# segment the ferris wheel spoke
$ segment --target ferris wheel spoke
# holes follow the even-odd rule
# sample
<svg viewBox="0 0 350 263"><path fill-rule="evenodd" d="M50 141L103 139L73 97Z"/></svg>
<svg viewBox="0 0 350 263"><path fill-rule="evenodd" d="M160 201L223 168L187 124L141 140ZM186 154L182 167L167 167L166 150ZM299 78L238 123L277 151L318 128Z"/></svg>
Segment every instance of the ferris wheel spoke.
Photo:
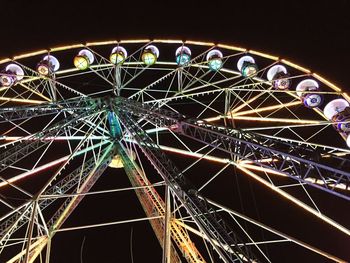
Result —
<svg viewBox="0 0 350 263"><path fill-rule="evenodd" d="M61 194L71 189L75 185L80 185L77 189L77 191L88 191L107 166L110 161L112 157L111 150L115 147L111 144L104 150L103 154L100 152L101 155L98 161L93 157L90 161L85 163L86 169L82 170L81 166L68 176L64 177L64 180L59 181L56 185L41 192L43 193L41 194L48 195L57 193ZM74 196L70 197L65 201L61 207L52 217L47 223L47 224L50 229L54 228L55 229L59 228L68 216L72 211L72 207L76 207L81 200L83 196ZM40 193L38 196L38 206L42 209L44 209L54 201L54 199L40 199L41 195ZM46 239L40 248L40 250L44 248L48 241L48 239ZM36 254L34 255L29 256L34 259L37 255ZM51 229L50 236L54 233ZM23 222L22 225L23 225L27 222Z"/></svg>
<svg viewBox="0 0 350 263"><path fill-rule="evenodd" d="M232 215L232 216L240 218L244 220L268 231L283 238L287 241L294 243L311 251L321 255L322 256L338 262L342 262L345 260L340 259L337 257L319 249L312 246L304 242L292 237L277 230L271 227L261 223L249 217L231 209L220 204L212 200L208 199L207 199L209 203L218 208Z"/></svg>
<svg viewBox="0 0 350 263"><path fill-rule="evenodd" d="M1 167L2 165L1 171L9 165L16 162L29 154L33 151L45 145L50 143L50 138L60 134L64 133L65 128L71 127L71 124L77 121L81 121L82 118L88 116L91 112L86 112L76 116L71 115L70 118L67 118L46 129L26 137L22 141L22 137L18 140L19 144L16 144L11 148L4 152L0 155L1 161Z"/></svg>
<svg viewBox="0 0 350 263"><path fill-rule="evenodd" d="M127 98L131 99L135 99L139 100L142 94L143 93L147 91L157 84L170 77L171 76L175 77L176 70L177 71L179 70L175 69L170 72L167 73L161 77L157 79L151 83L149 84L145 87L136 92L132 95ZM126 89L127 89L127 85L125 84L123 88ZM170 89L170 88L171 87L167 88Z"/></svg>
<svg viewBox="0 0 350 263"><path fill-rule="evenodd" d="M338 223L332 219L320 213L316 210L312 208L298 199L294 197L286 192L267 181L263 179L255 173L241 165L237 164L236 167L251 177L264 185L268 187L272 190L298 206L322 220L328 224L334 227L340 231L348 235L350 235L350 230Z"/></svg>
<svg viewBox="0 0 350 263"><path fill-rule="evenodd" d="M47 101L50 102L51 100L51 99L44 95L40 92L37 91L37 86L33 87L35 88L30 87L30 85L22 84L24 83L19 83L19 85L20 85L29 91L38 96L42 98L46 103ZM29 102L30 104L30 101Z"/></svg>
<svg viewBox="0 0 350 263"><path fill-rule="evenodd" d="M40 132L39 136L40 140L25 140L21 143L14 146L5 152L4 152L1 160L2 162L2 167L0 170L3 171L12 166L10 165L22 159L25 158L33 152L45 146L45 145L50 146L53 141L51 140L45 140L46 138L55 137L55 133L56 134L62 133L62 129L64 130L65 128L70 126L72 122L76 122L78 118L70 118L72 119L67 119L56 125L53 129L51 128L45 131ZM15 184L15 182L19 180L32 174L35 169L36 164L34 164L34 167L29 171L22 174L16 175L11 178L6 179L0 175L0 179L2 180L1 186L9 185L27 196L32 196L28 192ZM45 152L48 148L46 148L39 159L39 160L44 156ZM46 165L45 168L46 168L51 166ZM39 169L36 171L40 171L43 169ZM36 138L36 135L33 136Z"/></svg>
<svg viewBox="0 0 350 263"><path fill-rule="evenodd" d="M219 92L217 96L214 98L206 105L203 103L199 101L194 99L195 98L189 98L192 100L205 107L196 117L197 118L198 118L209 109L210 110L213 112L218 113L220 114L221 113L217 110L211 107L212 104L216 102L221 95L224 94L224 91L220 91L222 92Z"/></svg>
<svg viewBox="0 0 350 263"><path fill-rule="evenodd" d="M53 104L45 104L34 107L32 106L13 107L5 108L0 109L0 122L19 120L28 118L32 117L36 117L54 114L64 111L69 111L80 112L85 110L94 109L90 107L94 105L90 105L88 100L84 100L80 98L75 100L67 100L59 102Z"/></svg>
<svg viewBox="0 0 350 263"><path fill-rule="evenodd" d="M169 152L178 153L189 156L193 157L198 160L194 162L195 163L201 160L205 160L217 162L226 164L222 169L212 176L211 176L209 180L202 185L199 189L200 191L207 185L211 182L224 170L229 166L233 167L235 164L232 160L220 158L212 155L208 155L209 153L204 154L200 154L186 151L165 146L159 145L160 148L164 150ZM295 184L287 185L277 185L273 184L271 179L269 178L268 182L270 183L270 186L280 188L295 186L302 187L307 196L310 200L314 206L316 210L316 212L320 214L320 211L315 202L311 197L308 191L303 186L308 184L299 182ZM250 170L256 170L261 171L261 167L254 165L250 165L245 161L240 161L238 164L241 166ZM280 176L286 176L281 173L277 173L273 170L263 169L266 175L271 174L276 174ZM299 200L297 202L307 206L303 201ZM318 182L314 181L314 183L323 184L323 182ZM184 173L188 169L186 168L181 172ZM188 168L192 167L191 164ZM297 199L293 199L294 201Z"/></svg>

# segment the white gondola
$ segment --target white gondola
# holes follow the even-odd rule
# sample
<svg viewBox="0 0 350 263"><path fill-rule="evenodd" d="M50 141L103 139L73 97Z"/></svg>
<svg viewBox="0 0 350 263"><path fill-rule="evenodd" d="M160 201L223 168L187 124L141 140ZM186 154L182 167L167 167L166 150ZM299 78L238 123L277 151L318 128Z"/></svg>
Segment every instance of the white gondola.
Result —
<svg viewBox="0 0 350 263"><path fill-rule="evenodd" d="M39 74L44 75L46 76L55 72L60 68L60 64L57 58L51 55L47 55L39 62L37 66L37 72L38 70Z"/></svg>
<svg viewBox="0 0 350 263"><path fill-rule="evenodd" d="M75 67L79 69L80 70L84 70L90 67L90 66L94 61L94 56L92 52L90 50L86 49L82 49L82 51L81 49L76 57L75 55L74 62Z"/></svg>
<svg viewBox="0 0 350 263"><path fill-rule="evenodd" d="M159 56L159 50L156 46L152 45L148 45L144 50L142 54L142 61L148 66L155 64Z"/></svg>
<svg viewBox="0 0 350 263"><path fill-rule="evenodd" d="M345 108L349 107L349 102L344 99L336 99L331 101L325 106L324 111L324 115L325 115L327 119L332 120L335 115L345 110Z"/></svg>
<svg viewBox="0 0 350 263"><path fill-rule="evenodd" d="M175 53L176 63L180 66L182 66L188 63L191 59L191 51L188 47L184 46L178 47Z"/></svg>
<svg viewBox="0 0 350 263"><path fill-rule="evenodd" d="M319 85L315 80L311 79L306 79L302 81L297 85L296 89L296 93L301 99L306 107L313 108L318 107L322 104L323 100L323 96L321 94L313 93L319 91Z"/></svg>
<svg viewBox="0 0 350 263"><path fill-rule="evenodd" d="M4 87L9 87L13 85L17 82L23 79L24 75L24 71L23 70L19 65L15 64L9 64L5 69L5 70L2 74L1 72L0 81L0 85Z"/></svg>
<svg viewBox="0 0 350 263"><path fill-rule="evenodd" d="M110 60L112 64L118 65L123 64L128 55L126 49L121 46L118 46L113 48L110 56Z"/></svg>
<svg viewBox="0 0 350 263"><path fill-rule="evenodd" d="M291 82L288 78L288 76L287 69L282 65L275 65L268 70L267 75L267 79L272 82L273 87L276 89L282 90L286 90L289 89Z"/></svg>
<svg viewBox="0 0 350 263"><path fill-rule="evenodd" d="M257 66L253 57L249 56L243 56L238 60L237 65L238 70L241 72L244 77L250 77L256 74L257 72Z"/></svg>
<svg viewBox="0 0 350 263"><path fill-rule="evenodd" d="M207 53L206 59L208 62L209 69L213 71L217 71L222 68L223 63L222 58L223 60L223 55L221 51L216 49L213 49Z"/></svg>

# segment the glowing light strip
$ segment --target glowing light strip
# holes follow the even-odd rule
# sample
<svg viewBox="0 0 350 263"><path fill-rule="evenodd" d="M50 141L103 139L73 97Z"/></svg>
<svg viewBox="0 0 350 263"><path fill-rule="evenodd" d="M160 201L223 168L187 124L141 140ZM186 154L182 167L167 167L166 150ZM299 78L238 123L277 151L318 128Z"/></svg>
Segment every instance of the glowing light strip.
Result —
<svg viewBox="0 0 350 263"><path fill-rule="evenodd" d="M174 240L176 240L176 241L183 251L183 253L187 254L188 256L189 263L191 262L198 263L205 263L205 262L202 256L194 245L194 243L193 243L188 235L181 226L176 223L177 219L172 219L171 222L171 233Z"/></svg>
<svg viewBox="0 0 350 263"><path fill-rule="evenodd" d="M55 47L50 49L50 52L62 51L70 49L81 48L85 46L82 44L72 44L74 45L70 45Z"/></svg>
<svg viewBox="0 0 350 263"><path fill-rule="evenodd" d="M227 163L231 163L232 162L228 159L220 158L212 156L199 153L191 152L185 151L187 150L182 150L175 148L162 145L159 145L159 147L163 150L171 152L189 156L199 158L205 159L211 161L213 161L225 164Z"/></svg>
<svg viewBox="0 0 350 263"><path fill-rule="evenodd" d="M6 58L1 60L0 59L0 64L6 63L11 61L11 59L10 58Z"/></svg>
<svg viewBox="0 0 350 263"><path fill-rule="evenodd" d="M285 59L281 59L281 63L282 62L287 65L299 70L305 73L310 74L311 72L310 70L296 64L289 61Z"/></svg>
<svg viewBox="0 0 350 263"><path fill-rule="evenodd" d="M279 161L277 159L267 158L268 159L257 160L258 163L262 163L273 162ZM243 165L246 164L253 164L254 162L250 160L239 160L238 162Z"/></svg>
<svg viewBox="0 0 350 263"><path fill-rule="evenodd" d="M36 76L24 76L25 78L20 81L19 84L27 83L29 82L43 78L45 77L43 76L40 77Z"/></svg>
<svg viewBox="0 0 350 263"><path fill-rule="evenodd" d="M247 50L247 49L240 47L230 45L222 44L218 44L217 47L226 49L231 50L239 51L242 52L246 52Z"/></svg>
<svg viewBox="0 0 350 263"><path fill-rule="evenodd" d="M149 39L140 39L138 40L122 40L118 43L144 43L151 42L151 40Z"/></svg>
<svg viewBox="0 0 350 263"><path fill-rule="evenodd" d="M259 176L243 166L236 163L236 167L247 174L249 176L261 183L285 198L308 212L312 214L326 223L332 226L349 236L350 236L350 230L341 225L330 218L324 215L310 207L291 195L284 191L271 184Z"/></svg>
<svg viewBox="0 0 350 263"><path fill-rule="evenodd" d="M227 118L232 119L252 121L272 122L274 122L291 123L304 124L321 124L322 122L323 121L307 120L290 119L284 118L267 118L261 117L263 118L258 117L242 116L227 116ZM329 124L329 122L325 122L324 124Z"/></svg>
<svg viewBox="0 0 350 263"><path fill-rule="evenodd" d="M331 187L347 191L350 191L350 188L346 185L342 183L337 184L324 182L324 181L320 179L312 178L308 177L310 178L306 178L303 180L322 185L326 184L330 187Z"/></svg>
<svg viewBox="0 0 350 263"><path fill-rule="evenodd" d="M68 159L69 157L68 155L57 160L46 164L36 168L32 170L21 174L11 178L6 181L1 182L0 184L0 188L9 184L15 182L31 175L39 172L54 166Z"/></svg>
<svg viewBox="0 0 350 263"><path fill-rule="evenodd" d="M1 91L8 89L10 88L8 87L1 87L0 90Z"/></svg>
<svg viewBox="0 0 350 263"><path fill-rule="evenodd" d="M0 183L0 188L9 184L9 183L13 183L24 178L44 170L54 166L62 162L66 161L69 157L71 155L68 155L61 158L43 165L32 170L24 173L20 174ZM104 145L105 144L109 142L107 141L106 141L87 148L83 150L77 152L74 156L77 156L82 154L86 152Z"/></svg>
<svg viewBox="0 0 350 263"><path fill-rule="evenodd" d="M118 44L118 41L114 40L110 40L108 41L104 41L90 42L86 43L86 45L87 47L92 46L100 46L105 45Z"/></svg>
<svg viewBox="0 0 350 263"><path fill-rule="evenodd" d="M39 104L47 102L45 101L34 100L26 99L20 99L14 98L4 97L0 97L0 101L9 101L22 103L26 103Z"/></svg>
<svg viewBox="0 0 350 263"><path fill-rule="evenodd" d="M259 166L248 164L244 164L246 163L239 162L241 166L249 169L252 170L260 171L265 172L271 174L287 177L288 176L280 172L267 168Z"/></svg>
<svg viewBox="0 0 350 263"><path fill-rule="evenodd" d="M40 50L29 53L27 53L16 56L13 57L14 60L25 58L26 58L38 55L45 54L49 52L49 50L43 49L45 50Z"/></svg>
<svg viewBox="0 0 350 263"><path fill-rule="evenodd" d="M35 250L36 250L43 247L43 245L45 245L48 238L45 236L42 237L30 245L29 249L30 251ZM26 253L26 249L23 249L21 252L8 261L6 262L9 263L14 263L21 259L25 254ZM30 259L28 262L32 262ZM31 256L32 255L28 256L31 257ZM37 253L36 251L35 254ZM30 254L32 254L31 252ZM41 249L40 250L41 252Z"/></svg>
<svg viewBox="0 0 350 263"><path fill-rule="evenodd" d="M55 137L47 137L43 139L40 139L41 140L52 141L52 140L56 141L67 140L82 140L86 138L86 136L59 136ZM30 141L39 140L35 138L33 138L25 137L21 136L0 136L0 140L11 141L21 140L26 141ZM92 140L107 140L110 138L106 136L92 136L88 138Z"/></svg>
<svg viewBox="0 0 350 263"><path fill-rule="evenodd" d="M216 121L221 119L225 117L223 116L215 116L217 117L213 117L204 119L205 121L210 122Z"/></svg>
<svg viewBox="0 0 350 263"><path fill-rule="evenodd" d="M266 111L278 109L287 107L294 106L302 104L303 103L299 100L300 101L296 101L284 104L280 104L271 106L263 107L261 108L244 111L239 112L235 113L232 113L233 118L234 117L254 113Z"/></svg>
<svg viewBox="0 0 350 263"><path fill-rule="evenodd" d="M286 239L287 240L292 242L318 254L333 260L336 262L346 263L347 262L334 256L330 254L312 246L306 243L287 235L283 233L257 221L253 219L242 214L232 210L232 209L225 207L211 200L207 199L208 203L209 203L215 206L224 211L240 218L248 222L277 235Z"/></svg>
<svg viewBox="0 0 350 263"><path fill-rule="evenodd" d="M184 42L186 43L185 44L201 45L202 46L213 46L216 44L212 42L208 42L194 41L189 40Z"/></svg>
<svg viewBox="0 0 350 263"><path fill-rule="evenodd" d="M170 152L180 154L192 157L205 159L207 160L225 164L230 163L232 163L232 161L228 159L221 158L209 155L207 155L204 153L190 152L186 150L182 150L177 148L170 147L163 145L158 145L161 149ZM136 143L135 141L128 138L123 139L128 142Z"/></svg>
<svg viewBox="0 0 350 263"><path fill-rule="evenodd" d="M160 43L174 43L183 44L184 42L180 40L176 40L168 39L167 40L161 39L155 39L152 41Z"/></svg>
<svg viewBox="0 0 350 263"><path fill-rule="evenodd" d="M248 50L249 53L255 55L267 58L273 60L277 61L278 59L279 61L279 57L271 55L261 52L253 50Z"/></svg>
<svg viewBox="0 0 350 263"><path fill-rule="evenodd" d="M23 85L24 81L22 82L19 83L19 84L26 89L35 94L41 97L47 101L51 102L52 100L41 93L34 90L29 87L28 87L25 85ZM26 82L28 82L32 80L32 79L28 81Z"/></svg>
<svg viewBox="0 0 350 263"><path fill-rule="evenodd" d="M45 236L41 243L37 246L36 246L34 250L30 255L29 263L34 263L35 260L47 244L49 241L49 237Z"/></svg>
<svg viewBox="0 0 350 263"><path fill-rule="evenodd" d="M348 100L346 101L350 102L350 97L347 93L343 93L343 96Z"/></svg>
<svg viewBox="0 0 350 263"><path fill-rule="evenodd" d="M252 102L259 98L259 97L263 95L263 93L260 93L249 100L244 104L242 104L239 106L231 110L231 114L235 113L236 112L250 104Z"/></svg>
<svg viewBox="0 0 350 263"><path fill-rule="evenodd" d="M319 75L315 73L313 73L312 76L314 77L325 84L330 87L334 90L338 92L341 92L341 89L335 85Z"/></svg>

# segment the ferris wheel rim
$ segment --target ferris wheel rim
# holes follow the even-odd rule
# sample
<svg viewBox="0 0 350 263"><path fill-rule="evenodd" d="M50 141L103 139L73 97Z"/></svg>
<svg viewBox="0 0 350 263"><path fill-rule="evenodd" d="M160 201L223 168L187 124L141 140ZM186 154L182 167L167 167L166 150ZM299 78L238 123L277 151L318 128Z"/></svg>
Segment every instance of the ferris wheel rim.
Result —
<svg viewBox="0 0 350 263"><path fill-rule="evenodd" d="M113 45L136 43L161 43L184 44L189 44L212 47L216 47L224 49L238 51L243 52L247 54L255 55L267 58L273 60L277 62L281 62L293 68L301 71L313 77L322 83L330 87L335 91L343 93L345 98L350 102L350 97L347 93L343 92L341 88L324 77L300 65L291 61L291 60L268 54L264 52L258 51L252 49L248 49L233 45L210 42L188 40L160 39L131 39L129 40L111 40L92 42L87 42L84 44L76 44L64 45L46 49L43 49L31 52L15 55L11 58L6 58L0 59L0 65L6 63L20 59L34 56L47 54L51 52L61 51L79 48L98 46L110 45L115 44Z"/></svg>

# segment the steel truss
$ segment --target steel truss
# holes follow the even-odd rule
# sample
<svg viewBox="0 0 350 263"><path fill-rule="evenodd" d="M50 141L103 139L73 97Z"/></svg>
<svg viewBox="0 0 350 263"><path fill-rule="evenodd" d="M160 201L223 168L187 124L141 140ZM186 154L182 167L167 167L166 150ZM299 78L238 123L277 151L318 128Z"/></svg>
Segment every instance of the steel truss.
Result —
<svg viewBox="0 0 350 263"><path fill-rule="evenodd" d="M206 201L197 194L197 190L193 188L183 175L172 162L143 130L131 117L127 112L117 108L113 109L118 112L118 116L125 127L137 142L139 146L152 164L187 210L202 232L209 238L210 242L222 259L226 262L241 262L245 261L249 262L253 262L257 259L251 252L249 247L244 245L240 238L230 229L215 211L208 205ZM213 240L218 241L213 243Z"/></svg>
<svg viewBox="0 0 350 263"><path fill-rule="evenodd" d="M116 111L121 112L127 112L142 119L150 122L160 127L166 127L173 131L238 157L242 160L249 161L257 165L286 175L298 181L326 191L334 195L350 200L349 192L336 190L339 185L345 190L350 188L350 173L348 172L350 165L350 160L345 157L334 155L320 148L314 148L307 145L298 144L267 137L253 133L214 125L203 121L186 117L176 112L160 108L152 107L148 105L125 99L118 97L116 100ZM313 181L322 181L322 185ZM268 162L261 162L261 160L271 160Z"/></svg>

